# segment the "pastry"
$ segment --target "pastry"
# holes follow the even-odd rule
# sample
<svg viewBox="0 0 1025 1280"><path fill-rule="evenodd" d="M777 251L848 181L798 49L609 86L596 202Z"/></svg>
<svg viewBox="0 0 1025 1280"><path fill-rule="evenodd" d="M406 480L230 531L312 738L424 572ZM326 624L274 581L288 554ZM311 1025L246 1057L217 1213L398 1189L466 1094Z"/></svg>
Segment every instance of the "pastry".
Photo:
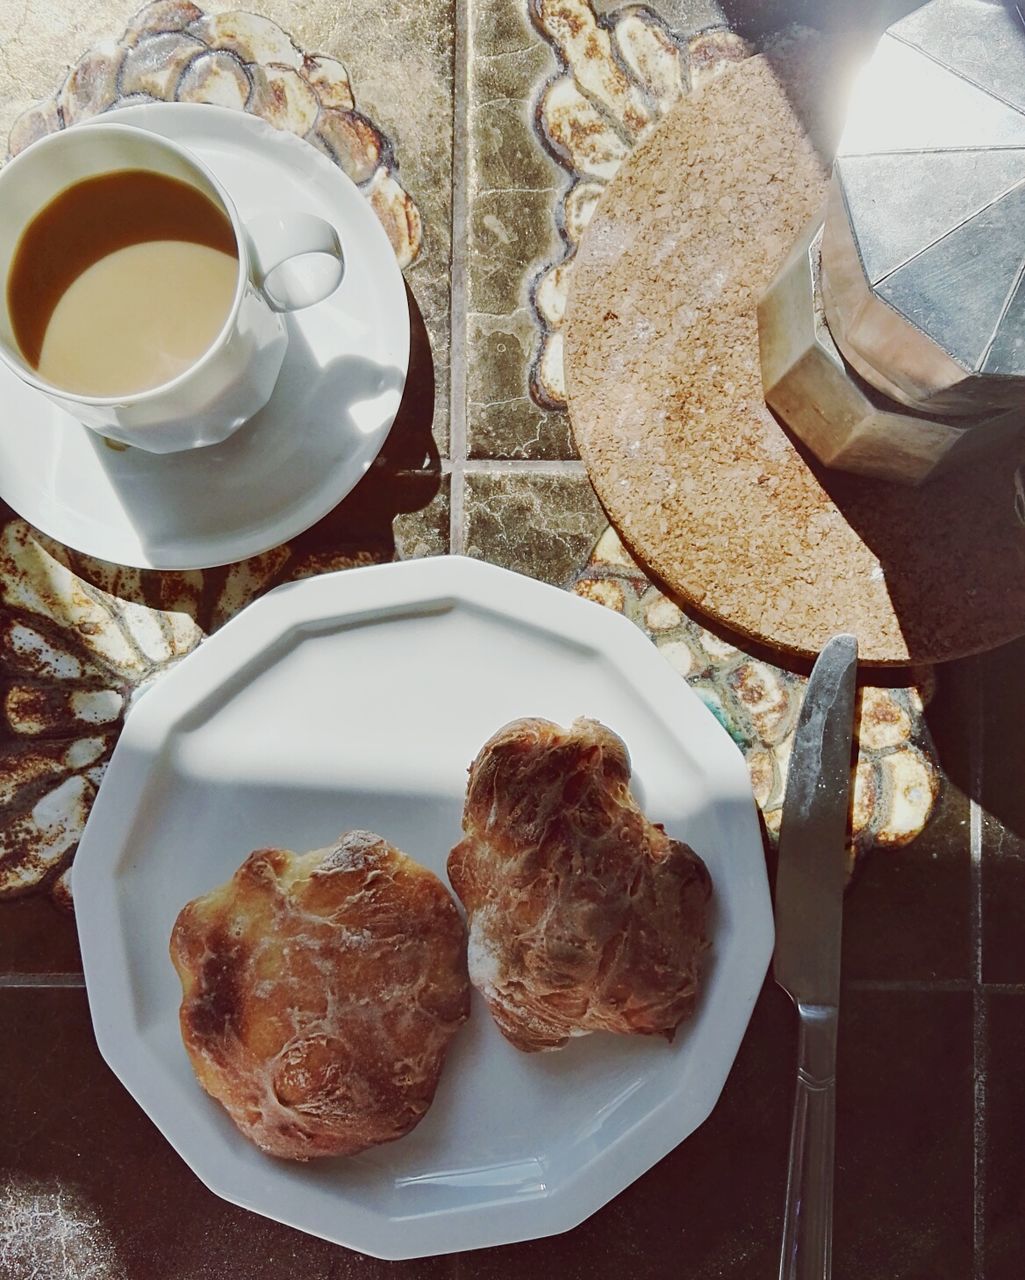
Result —
<svg viewBox="0 0 1025 1280"><path fill-rule="evenodd" d="M350 1154L403 1136L421 1120L432 1102L450 1040L469 1013L465 927L448 892L434 875L372 832L350 831L330 847L301 855L273 847L252 852L228 883L184 906L174 926L169 952L184 988L179 1020L186 1049L202 1088L223 1104L241 1131L269 1154L293 1159Z"/></svg>
<svg viewBox="0 0 1025 1280"><path fill-rule="evenodd" d="M673 1037L676 1027L695 1010L701 956L708 946L711 880L704 863L691 849L648 821L629 792L630 762L624 742L602 724L581 718L567 731L544 719L521 719L502 728L484 746L471 765L463 819L464 838L448 859L449 878L468 913L470 981L481 991L501 1032L519 1049L531 1051L561 1047L573 1036L599 1030Z"/></svg>

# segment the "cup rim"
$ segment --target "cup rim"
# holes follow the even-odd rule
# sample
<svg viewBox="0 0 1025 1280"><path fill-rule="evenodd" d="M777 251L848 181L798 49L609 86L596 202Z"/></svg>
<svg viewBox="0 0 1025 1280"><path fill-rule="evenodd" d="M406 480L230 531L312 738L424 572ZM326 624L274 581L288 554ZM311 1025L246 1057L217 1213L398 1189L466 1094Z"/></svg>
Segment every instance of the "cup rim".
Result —
<svg viewBox="0 0 1025 1280"><path fill-rule="evenodd" d="M111 407L139 404L167 394L189 379L212 359L224 345L234 326L249 280L249 262L243 227L235 204L221 182L198 157L172 140L138 126L105 121L100 117L93 117L38 139L0 169L0 189L23 160L44 148L60 145L75 129L84 128L111 134L143 134L153 145L173 153L187 165L197 171L214 190L231 224L237 251L238 271L234 296L221 329L208 346L194 362L171 379L140 391L117 395L97 396L78 393L42 378L19 356L13 356L6 341L0 340L0 359L23 381L45 394L73 403L98 407Z"/></svg>

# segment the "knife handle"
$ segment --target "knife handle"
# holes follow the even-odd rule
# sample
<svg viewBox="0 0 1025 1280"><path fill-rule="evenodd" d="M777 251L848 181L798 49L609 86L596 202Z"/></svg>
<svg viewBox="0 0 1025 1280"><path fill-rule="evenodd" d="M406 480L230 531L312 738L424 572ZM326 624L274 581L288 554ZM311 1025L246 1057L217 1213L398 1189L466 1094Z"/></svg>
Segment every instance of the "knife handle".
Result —
<svg viewBox="0 0 1025 1280"><path fill-rule="evenodd" d="M835 1117L835 1079L837 1008L798 1004L799 1022L798 1071L791 1130L790 1151L779 1280L831 1280Z"/></svg>

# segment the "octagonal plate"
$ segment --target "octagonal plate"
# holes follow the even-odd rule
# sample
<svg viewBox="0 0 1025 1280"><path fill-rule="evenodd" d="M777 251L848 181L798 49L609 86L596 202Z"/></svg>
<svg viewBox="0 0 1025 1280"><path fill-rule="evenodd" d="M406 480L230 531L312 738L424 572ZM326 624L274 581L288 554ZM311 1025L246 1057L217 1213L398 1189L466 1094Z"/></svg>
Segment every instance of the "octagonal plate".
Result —
<svg viewBox="0 0 1025 1280"><path fill-rule="evenodd" d="M771 955L773 929L759 828L743 758L713 716L631 622L594 604L492 566L456 557L346 571L282 586L246 609L142 697L127 719L76 859L73 888L95 1034L104 1058L205 1185L230 1201L365 1253L396 1259L513 1242L566 1230L597 1210L701 1124L716 1102L739 1045ZM596 716L623 736L634 760L635 792L651 817L701 852L715 885L714 934L698 1013L672 1043L600 1034L578 1039L558 1053L525 1056L501 1038L479 996L450 1053L433 1108L410 1136L355 1157L298 1164L268 1158L246 1140L195 1081L177 1030L180 989L166 952L173 921L184 902L224 881L252 848L273 844L300 850L323 846L349 827L372 828L445 878L446 857L458 837L467 765L497 727L522 715L543 715L565 724L579 715Z"/></svg>

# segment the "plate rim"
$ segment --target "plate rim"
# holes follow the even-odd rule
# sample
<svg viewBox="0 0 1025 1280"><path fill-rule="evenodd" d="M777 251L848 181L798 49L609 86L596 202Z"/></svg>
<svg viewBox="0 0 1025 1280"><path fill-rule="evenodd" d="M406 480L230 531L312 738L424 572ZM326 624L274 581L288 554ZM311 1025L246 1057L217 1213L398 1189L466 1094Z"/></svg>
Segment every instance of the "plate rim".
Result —
<svg viewBox="0 0 1025 1280"><path fill-rule="evenodd" d="M569 1230L596 1212L699 1127L715 1107L739 1049L771 957L774 938L773 919L756 808L743 755L714 715L631 620L594 602L505 569L464 556L443 556L339 571L278 586L242 610L153 686L129 713L83 835L72 874L85 983L95 1035L103 1059L194 1174L221 1198L311 1234L383 1259L400 1260L535 1239ZM168 1122L164 1085L151 1086L133 1034L124 1034L133 997L117 904L115 870L143 804L156 753L202 703L269 646L318 618L407 615L412 606L443 600L483 606L500 615L532 616L516 606L541 602L545 610L530 623L552 634L549 615L556 609L559 640L575 639L602 654L654 712L658 707L632 677L643 663L667 703L682 700L712 731L702 757L712 760L721 785L714 798L739 804L738 818L759 856L750 874L745 939L749 957L728 1037L718 1042L723 1064L721 1078L681 1125L666 1124L663 1113L684 1111L681 1089L673 1089L602 1152L540 1195L397 1217L387 1211L349 1203L344 1222L329 1231L302 1220L302 1214L270 1210L241 1183L230 1153L216 1142L186 1156L183 1126ZM608 1175L610 1151L617 1152L614 1177ZM659 715L678 742L681 734ZM187 700L181 696L186 681L192 686ZM249 650L239 659L239 642Z"/></svg>

